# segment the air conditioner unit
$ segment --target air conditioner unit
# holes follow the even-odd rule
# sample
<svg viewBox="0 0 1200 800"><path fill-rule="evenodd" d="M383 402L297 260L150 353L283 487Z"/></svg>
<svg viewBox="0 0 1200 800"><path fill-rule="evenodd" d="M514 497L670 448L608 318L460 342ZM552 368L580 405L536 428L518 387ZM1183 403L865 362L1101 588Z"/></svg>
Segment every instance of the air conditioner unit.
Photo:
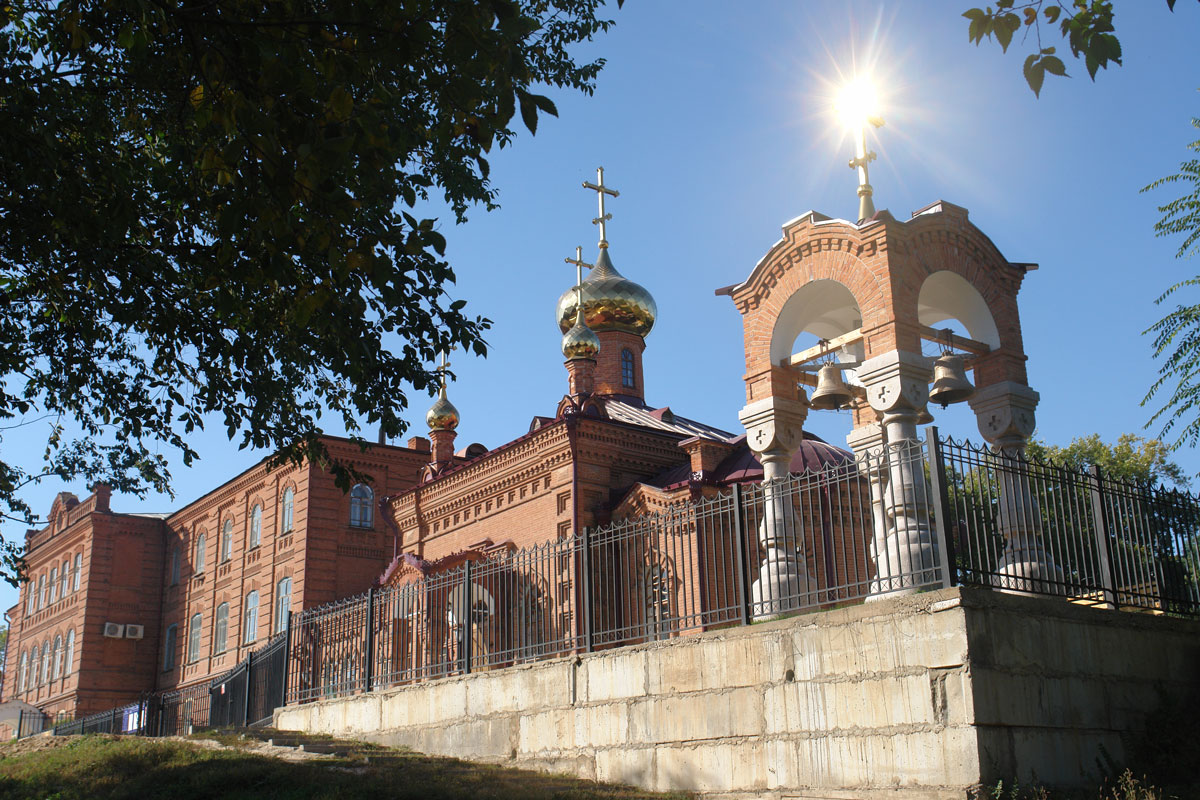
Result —
<svg viewBox="0 0 1200 800"><path fill-rule="evenodd" d="M122 638L124 634L124 626L120 624L110 622L106 622L104 626L104 636L110 638Z"/></svg>
<svg viewBox="0 0 1200 800"><path fill-rule="evenodd" d="M142 639L144 635L144 625L128 624L125 627L125 638L132 639Z"/></svg>

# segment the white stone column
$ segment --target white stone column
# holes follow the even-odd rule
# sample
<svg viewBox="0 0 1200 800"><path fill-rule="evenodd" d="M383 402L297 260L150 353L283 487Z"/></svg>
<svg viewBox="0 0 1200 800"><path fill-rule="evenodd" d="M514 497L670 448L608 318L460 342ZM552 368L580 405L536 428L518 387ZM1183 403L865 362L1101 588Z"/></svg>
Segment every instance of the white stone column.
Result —
<svg viewBox="0 0 1200 800"><path fill-rule="evenodd" d="M928 400L928 388L931 372L928 359L917 353L893 351L864 361L858 372L858 378L864 384L870 406L882 414L888 475L883 501L887 531L880 546L876 546L874 556L876 576L872 584L872 597L911 592L938 581L935 540L930 521L928 488L925 478L921 444L918 438L917 419Z"/></svg>
<svg viewBox="0 0 1200 800"><path fill-rule="evenodd" d="M996 472L999 491L997 527L1004 540L1004 548L996 567L996 586L1013 591L1046 593L1055 591L1055 584L1044 581L1062 581L1062 573L1044 544L1040 511L1029 481L1028 466L1024 459L1025 447L1035 428L1035 409L1039 399L1038 393L1024 384L1006 381L980 389L968 403L977 416L979 430L999 459Z"/></svg>
<svg viewBox="0 0 1200 800"><path fill-rule="evenodd" d="M883 552L888 526L884 503L885 492L887 487L888 473L884 444L885 440L882 424L874 423L855 428L847 437L847 443L854 454L860 471L868 482L871 505L871 517L873 526L869 549L870 558L874 564L879 553Z"/></svg>
<svg viewBox="0 0 1200 800"><path fill-rule="evenodd" d="M801 522L793 506L788 478L791 459L803 440L803 426L809 407L806 400L772 397L746 405L738 415L746 430L748 447L758 456L764 470L762 519L758 529L758 541L764 555L758 578L752 585L752 606L756 620L770 618L797 606L797 598L809 592L810 584L805 564L800 556Z"/></svg>

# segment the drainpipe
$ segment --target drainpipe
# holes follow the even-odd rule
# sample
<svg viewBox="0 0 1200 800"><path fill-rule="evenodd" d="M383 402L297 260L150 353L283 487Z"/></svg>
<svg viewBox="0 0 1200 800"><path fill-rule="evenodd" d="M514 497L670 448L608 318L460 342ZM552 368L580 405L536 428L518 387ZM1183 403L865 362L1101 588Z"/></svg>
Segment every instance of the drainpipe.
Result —
<svg viewBox="0 0 1200 800"><path fill-rule="evenodd" d="M391 501L395 499L398 495L392 494L381 497L378 504L380 516L393 533L393 561L398 555L398 549L400 537L400 533L399 528L392 517L388 512Z"/></svg>

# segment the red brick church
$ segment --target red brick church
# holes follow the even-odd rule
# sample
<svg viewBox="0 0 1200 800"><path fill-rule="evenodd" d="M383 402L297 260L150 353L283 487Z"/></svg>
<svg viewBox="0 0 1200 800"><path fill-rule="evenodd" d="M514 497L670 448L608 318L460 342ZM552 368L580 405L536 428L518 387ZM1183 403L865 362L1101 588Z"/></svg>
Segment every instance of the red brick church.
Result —
<svg viewBox="0 0 1200 800"><path fill-rule="evenodd" d="M600 175L593 188L600 198L600 251L589 268L556 302L565 364L565 395L544 400L545 415L534 416L527 431L492 450L477 444L455 449L459 417L445 385L426 417L429 438L414 437L403 447L327 438L330 453L371 478L344 494L317 465L270 467L268 458L170 515L121 514L102 485L84 500L65 492L54 501L45 527L26 536L27 579L10 619L1 712L28 703L54 718L79 717L135 700L144 693L197 685L228 670L286 626L288 614L362 593L373 586L403 586L461 565L567 539L592 526L606 525L714 495L724 487L844 464L843 499L858 510L838 521L839 555L817 547L801 553L776 512L767 511L747 552L758 592L810 581L886 591L901 575L919 574L932 551L927 527L907 518L923 510L924 479L919 467L873 472L865 466L882 441L893 447L916 441L916 425L928 423L930 360L921 355L921 341L942 338L969 352L979 389L969 400L989 444L1016 454L1032 431L1037 395L1026 385L1016 295L1029 265L1009 263L957 206L936 202L904 222L869 207L857 223L808 214L786 224L783 237L740 284L718 291L732 298L745 323L747 405L739 416L749 436L724 431L678 414L647 387L641 359L658 312L650 291L618 273L605 233L604 197L615 195ZM802 386L816 382L802 367L816 359L826 362L836 347L849 354L859 383L840 403L853 409L852 454L802 433L810 402ZM653 601L681 616L718 593L701 571L679 576L672 595L647 575L637 591L665 593ZM1040 551L1028 547L1001 560L1016 575L1049 568ZM832 541L829 517L795 514L816 529L807 541ZM563 562L556 607L570 609L572 564ZM931 327L951 318L963 322L970 337L952 337ZM819 352L791 352L803 332L820 337ZM755 600L766 614L772 601L761 594Z"/></svg>
<svg viewBox="0 0 1200 800"><path fill-rule="evenodd" d="M315 607L420 570L563 538L578 529L662 508L733 483L762 480L763 470L741 436L677 415L666 405L649 405L641 358L658 313L651 293L616 270L604 235L603 197L611 193L600 177L601 243L588 276L561 296L556 313L563 337L567 392L559 401L547 397L548 415L534 417L527 432L492 450L477 444L455 450L458 415L444 388L427 415L429 438L413 437L406 446L372 445L331 437L325 441L332 454L372 478L344 494L326 471L315 466L270 468L267 459L178 510L164 515L124 513L111 507L110 492L104 485L82 500L65 491L53 502L46 527L26 535L27 579L10 619L3 702L29 703L53 718L76 718L137 699L140 694L194 685L226 671L284 627L289 612ZM794 454L795 471L848 460L851 455L811 438Z"/></svg>

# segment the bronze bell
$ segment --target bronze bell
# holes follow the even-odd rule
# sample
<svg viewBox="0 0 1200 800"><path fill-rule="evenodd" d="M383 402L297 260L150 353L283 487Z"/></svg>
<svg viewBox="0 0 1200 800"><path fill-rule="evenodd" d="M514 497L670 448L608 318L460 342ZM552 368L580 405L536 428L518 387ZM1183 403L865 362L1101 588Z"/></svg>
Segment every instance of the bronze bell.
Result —
<svg viewBox="0 0 1200 800"><path fill-rule="evenodd" d="M944 406L966 400L974 394L975 389L966 376L963 357L953 353L945 353L936 360L933 371L933 383L929 393L929 401Z"/></svg>
<svg viewBox="0 0 1200 800"><path fill-rule="evenodd" d="M831 363L821 367L818 374L818 383L810 399L810 407L821 410L828 410L841 408L849 404L852 398L852 394L842 378L841 369L837 364Z"/></svg>
<svg viewBox="0 0 1200 800"><path fill-rule="evenodd" d="M934 422L934 418L929 411L927 406L922 406L918 413L916 424L919 426L925 426Z"/></svg>

